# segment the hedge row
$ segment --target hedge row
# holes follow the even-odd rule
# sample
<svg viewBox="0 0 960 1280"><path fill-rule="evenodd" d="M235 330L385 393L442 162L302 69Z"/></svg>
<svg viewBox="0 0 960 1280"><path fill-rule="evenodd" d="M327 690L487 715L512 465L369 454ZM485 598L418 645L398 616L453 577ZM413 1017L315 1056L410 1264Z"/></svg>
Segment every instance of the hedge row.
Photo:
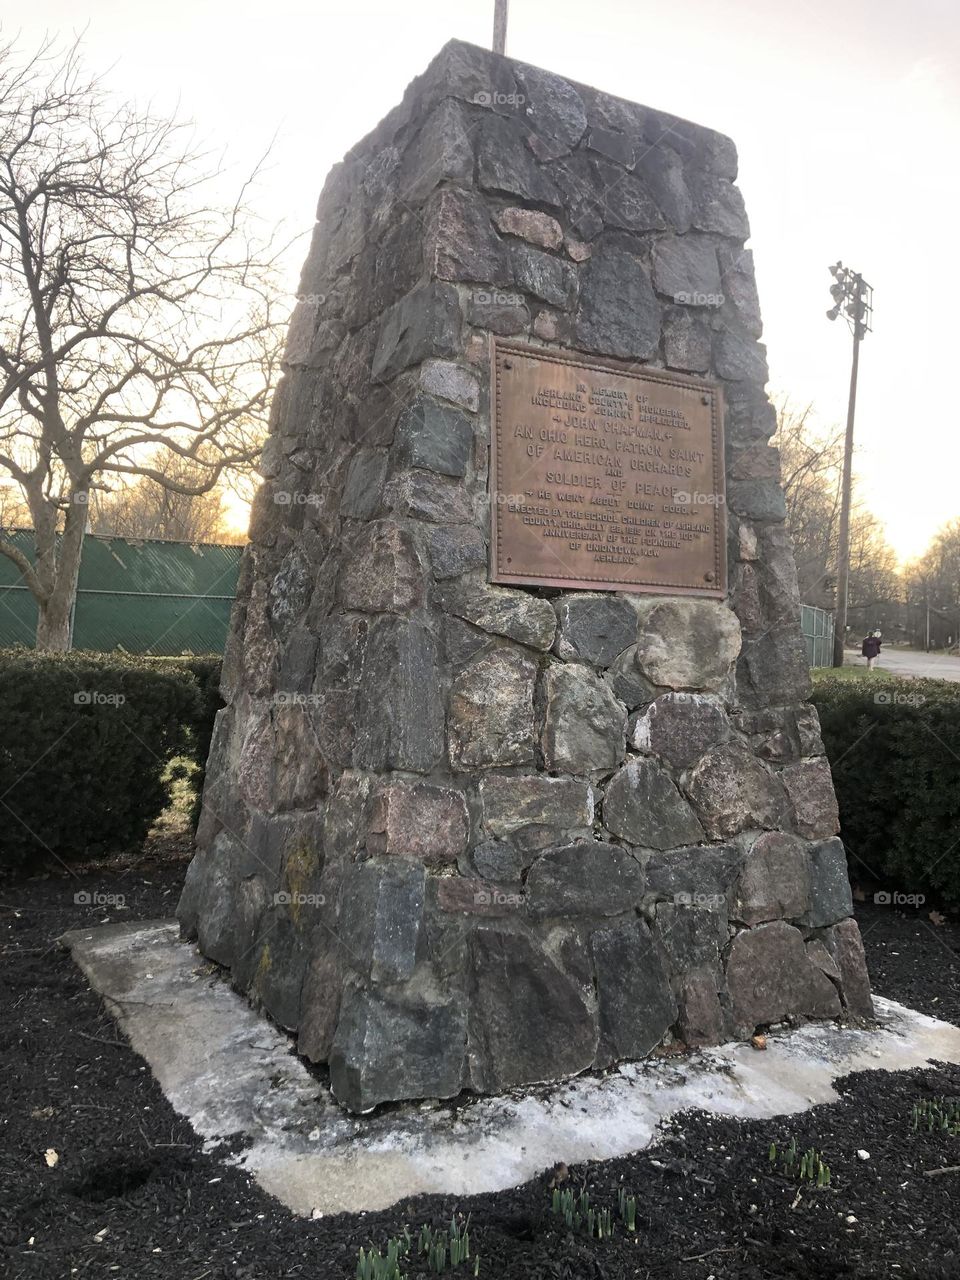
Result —
<svg viewBox="0 0 960 1280"><path fill-rule="evenodd" d="M817 681L812 699L819 711L826 750L832 769L839 803L841 827L854 879L872 878L884 889L936 897L949 904L960 905L960 685L937 680L911 680L882 677L848 681L828 676Z"/></svg>
<svg viewBox="0 0 960 1280"><path fill-rule="evenodd" d="M25 649L0 650L0 867L7 869L100 856L138 847L168 802L172 780L167 767L174 757L186 755L202 767L193 780L199 789L217 707L220 658L159 659L81 652L52 655Z"/></svg>

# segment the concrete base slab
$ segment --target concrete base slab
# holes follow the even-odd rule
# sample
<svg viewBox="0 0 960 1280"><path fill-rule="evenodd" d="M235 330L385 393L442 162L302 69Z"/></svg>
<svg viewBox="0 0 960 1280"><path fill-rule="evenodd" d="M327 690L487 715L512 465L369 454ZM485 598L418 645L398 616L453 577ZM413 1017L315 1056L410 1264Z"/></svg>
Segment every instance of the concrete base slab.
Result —
<svg viewBox="0 0 960 1280"><path fill-rule="evenodd" d="M648 1146L660 1122L672 1113L692 1107L741 1118L766 1118L837 1100L832 1081L857 1069L903 1070L936 1060L960 1063L960 1029L878 998L879 1030L861 1030L823 1023L768 1037L766 1053L735 1043L678 1058L660 1058L624 1065L606 1074L454 1104L409 1103L361 1118L348 1116L293 1051L291 1039L251 1009L194 947L180 941L175 921L147 921L70 931L62 940L155 1075L169 1101L211 1148L230 1134L244 1133L252 1144L237 1158L264 1189L299 1214L373 1211L420 1193L473 1194L516 1186L560 1160L569 1164L624 1155Z"/></svg>

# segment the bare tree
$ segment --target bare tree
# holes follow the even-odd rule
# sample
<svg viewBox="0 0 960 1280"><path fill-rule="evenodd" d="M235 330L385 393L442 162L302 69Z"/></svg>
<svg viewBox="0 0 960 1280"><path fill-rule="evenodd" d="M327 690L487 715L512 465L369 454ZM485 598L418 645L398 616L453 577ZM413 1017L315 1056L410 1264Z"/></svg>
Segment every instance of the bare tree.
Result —
<svg viewBox="0 0 960 1280"><path fill-rule="evenodd" d="M229 468L251 462L258 451L283 322L275 273L279 252L271 237L257 239L247 201L250 181L224 206L214 197L225 175L196 145L188 126L112 100L99 81L83 74L76 45L62 54L48 41L37 53L23 58L12 43L0 48L0 466L20 485L36 537L34 561L0 536L0 551L15 562L39 606L37 646L65 649L91 495L142 476L174 494L189 496L210 491ZM157 464L163 452L185 463L182 469Z"/></svg>
<svg viewBox="0 0 960 1280"><path fill-rule="evenodd" d="M830 586L836 563L836 540L843 447L843 432L837 427L823 435L814 429L812 405L796 411L785 401L778 406L778 428L774 441L780 450L782 478L786 501L788 526L793 540L801 597L807 603L829 605Z"/></svg>
<svg viewBox="0 0 960 1280"><path fill-rule="evenodd" d="M198 543L224 540L224 508L222 492L219 487L198 493L183 491L194 488L206 478L203 467L163 450L161 455L150 464L164 475L164 485L142 475L127 485L108 493L92 492L88 510L88 531L95 534L136 539L154 538ZM171 480L179 487L171 487Z"/></svg>
<svg viewBox="0 0 960 1280"><path fill-rule="evenodd" d="M789 529L794 544L801 598L808 603L832 608L831 594L835 591L841 476L844 440L842 428L835 427L823 432L816 429L812 405L796 412L785 400L778 408L778 429L773 442L779 447ZM886 540L881 523L857 498L854 476L854 503L851 519L851 549L849 585L849 610L860 611L861 622L871 609L896 607L902 594L896 555Z"/></svg>
<svg viewBox="0 0 960 1280"><path fill-rule="evenodd" d="M922 556L904 571L907 624L914 642L922 647L956 646L960 635L960 518L954 518L941 527Z"/></svg>

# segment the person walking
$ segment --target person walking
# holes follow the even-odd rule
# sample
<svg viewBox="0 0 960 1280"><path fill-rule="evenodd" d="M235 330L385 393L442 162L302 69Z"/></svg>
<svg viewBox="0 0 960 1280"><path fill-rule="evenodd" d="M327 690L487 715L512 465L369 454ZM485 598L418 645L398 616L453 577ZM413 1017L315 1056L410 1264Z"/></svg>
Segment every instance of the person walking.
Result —
<svg viewBox="0 0 960 1280"><path fill-rule="evenodd" d="M867 660L867 665L868 669L875 669L881 650L881 632L875 631L863 639L861 653Z"/></svg>

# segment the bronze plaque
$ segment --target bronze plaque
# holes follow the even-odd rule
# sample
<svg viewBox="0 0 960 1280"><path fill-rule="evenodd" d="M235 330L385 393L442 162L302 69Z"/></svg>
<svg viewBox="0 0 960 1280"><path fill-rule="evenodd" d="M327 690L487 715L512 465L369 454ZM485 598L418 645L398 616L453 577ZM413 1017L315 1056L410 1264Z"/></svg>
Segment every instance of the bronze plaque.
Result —
<svg viewBox="0 0 960 1280"><path fill-rule="evenodd" d="M573 354L493 340L494 408L490 486L491 510L491 580L498 583L723 597L726 589L722 405L720 388L690 377L657 370L627 368Z"/></svg>

